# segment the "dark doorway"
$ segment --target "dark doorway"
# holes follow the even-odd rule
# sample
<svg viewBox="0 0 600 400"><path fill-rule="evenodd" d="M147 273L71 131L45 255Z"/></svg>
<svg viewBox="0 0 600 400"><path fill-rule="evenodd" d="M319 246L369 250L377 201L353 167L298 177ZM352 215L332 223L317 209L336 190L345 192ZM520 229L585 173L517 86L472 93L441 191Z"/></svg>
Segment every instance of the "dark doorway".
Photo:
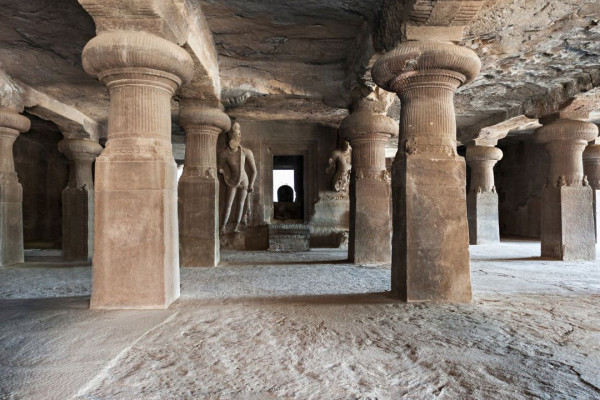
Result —
<svg viewBox="0 0 600 400"><path fill-rule="evenodd" d="M303 174L304 168L304 163L303 156L300 155L296 156L273 156L273 181L274 219L279 220L304 220L304 178Z"/></svg>

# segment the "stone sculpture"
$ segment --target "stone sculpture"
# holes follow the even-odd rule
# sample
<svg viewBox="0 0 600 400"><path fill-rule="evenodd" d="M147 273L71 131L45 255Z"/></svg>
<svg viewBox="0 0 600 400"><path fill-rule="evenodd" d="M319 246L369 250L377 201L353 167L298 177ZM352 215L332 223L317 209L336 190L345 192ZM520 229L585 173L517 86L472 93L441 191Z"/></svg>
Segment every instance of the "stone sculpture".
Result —
<svg viewBox="0 0 600 400"><path fill-rule="evenodd" d="M241 146L241 130L238 122L233 124L228 136L228 145L218 155L218 172L223 175L224 181L227 187L226 204L221 230L222 234L226 232L226 226L228 222L233 203L239 190L237 216L236 216L234 232L239 232L239 225L244 214L247 195L253 191L255 182L257 175L257 171L252 151ZM250 170L250 176L246 172L246 164Z"/></svg>
<svg viewBox="0 0 600 400"><path fill-rule="evenodd" d="M348 141L344 140L341 144L340 148L334 150L331 154L329 160L329 166L326 171L327 174L334 173L332 180L332 188L337 192L344 192L348 191L352 162L352 149Z"/></svg>

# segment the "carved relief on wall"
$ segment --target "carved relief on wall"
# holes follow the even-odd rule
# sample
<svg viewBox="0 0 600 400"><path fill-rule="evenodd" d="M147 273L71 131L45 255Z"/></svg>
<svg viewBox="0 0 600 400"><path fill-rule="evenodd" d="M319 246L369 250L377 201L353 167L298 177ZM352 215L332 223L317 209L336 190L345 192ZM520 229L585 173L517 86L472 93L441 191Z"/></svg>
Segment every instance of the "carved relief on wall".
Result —
<svg viewBox="0 0 600 400"><path fill-rule="evenodd" d="M352 167L351 154L352 150L348 141L344 140L339 148L332 152L329 158L329 165L326 171L329 174L333 173L332 181L331 185L333 190L337 192L347 192L349 187L351 167Z"/></svg>
<svg viewBox="0 0 600 400"><path fill-rule="evenodd" d="M235 225L234 232L240 232L240 223L243 217L247 218L250 211L250 201L246 201L249 193L253 192L257 173L253 152L250 150L241 146L241 129L238 122L233 124L228 136L227 146L219 152L217 159L218 165L218 172L223 175L225 186L226 184L226 195L225 210L221 226L221 234L225 233L234 201L237 199L237 214L235 220ZM248 167L249 174L245 171Z"/></svg>

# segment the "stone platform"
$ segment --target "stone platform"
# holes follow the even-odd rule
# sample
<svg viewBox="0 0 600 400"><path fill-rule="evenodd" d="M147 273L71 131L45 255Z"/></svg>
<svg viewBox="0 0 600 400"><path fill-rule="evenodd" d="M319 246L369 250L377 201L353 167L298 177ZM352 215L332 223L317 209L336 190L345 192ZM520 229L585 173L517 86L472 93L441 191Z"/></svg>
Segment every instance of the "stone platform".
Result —
<svg viewBox="0 0 600 400"><path fill-rule="evenodd" d="M280 224L273 224L269 225L269 251L308 251L310 247L310 232L308 224L294 223L284 223Z"/></svg>

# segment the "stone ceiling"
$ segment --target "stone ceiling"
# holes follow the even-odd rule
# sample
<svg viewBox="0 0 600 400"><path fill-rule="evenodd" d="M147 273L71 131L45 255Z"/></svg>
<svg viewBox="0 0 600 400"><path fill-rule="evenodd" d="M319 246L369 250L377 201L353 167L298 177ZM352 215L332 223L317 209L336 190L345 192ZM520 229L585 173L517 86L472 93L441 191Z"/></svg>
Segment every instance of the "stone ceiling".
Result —
<svg viewBox="0 0 600 400"><path fill-rule="evenodd" d="M372 59L360 60L360 49L385 49L389 44L377 42L371 34L379 29L380 13L392 0L196 0L200 4L213 36L219 60L222 101L233 115L245 118L276 119L292 118L334 125L346 115L351 100L352 75L357 63L368 69ZM488 0L475 20L465 28L463 45L477 52L482 61L482 72L475 81L459 90L456 101L459 140L465 141L477 135L481 129L523 114L534 118L556 110L571 98L600 84L600 3L596 0ZM81 67L81 50L95 34L94 22L76 0L4 0L0 13L0 68L20 81L73 107L101 122L106 120L108 99L105 87L86 74ZM399 108L398 103L391 108L391 114L397 118ZM174 115L178 104L173 102Z"/></svg>

